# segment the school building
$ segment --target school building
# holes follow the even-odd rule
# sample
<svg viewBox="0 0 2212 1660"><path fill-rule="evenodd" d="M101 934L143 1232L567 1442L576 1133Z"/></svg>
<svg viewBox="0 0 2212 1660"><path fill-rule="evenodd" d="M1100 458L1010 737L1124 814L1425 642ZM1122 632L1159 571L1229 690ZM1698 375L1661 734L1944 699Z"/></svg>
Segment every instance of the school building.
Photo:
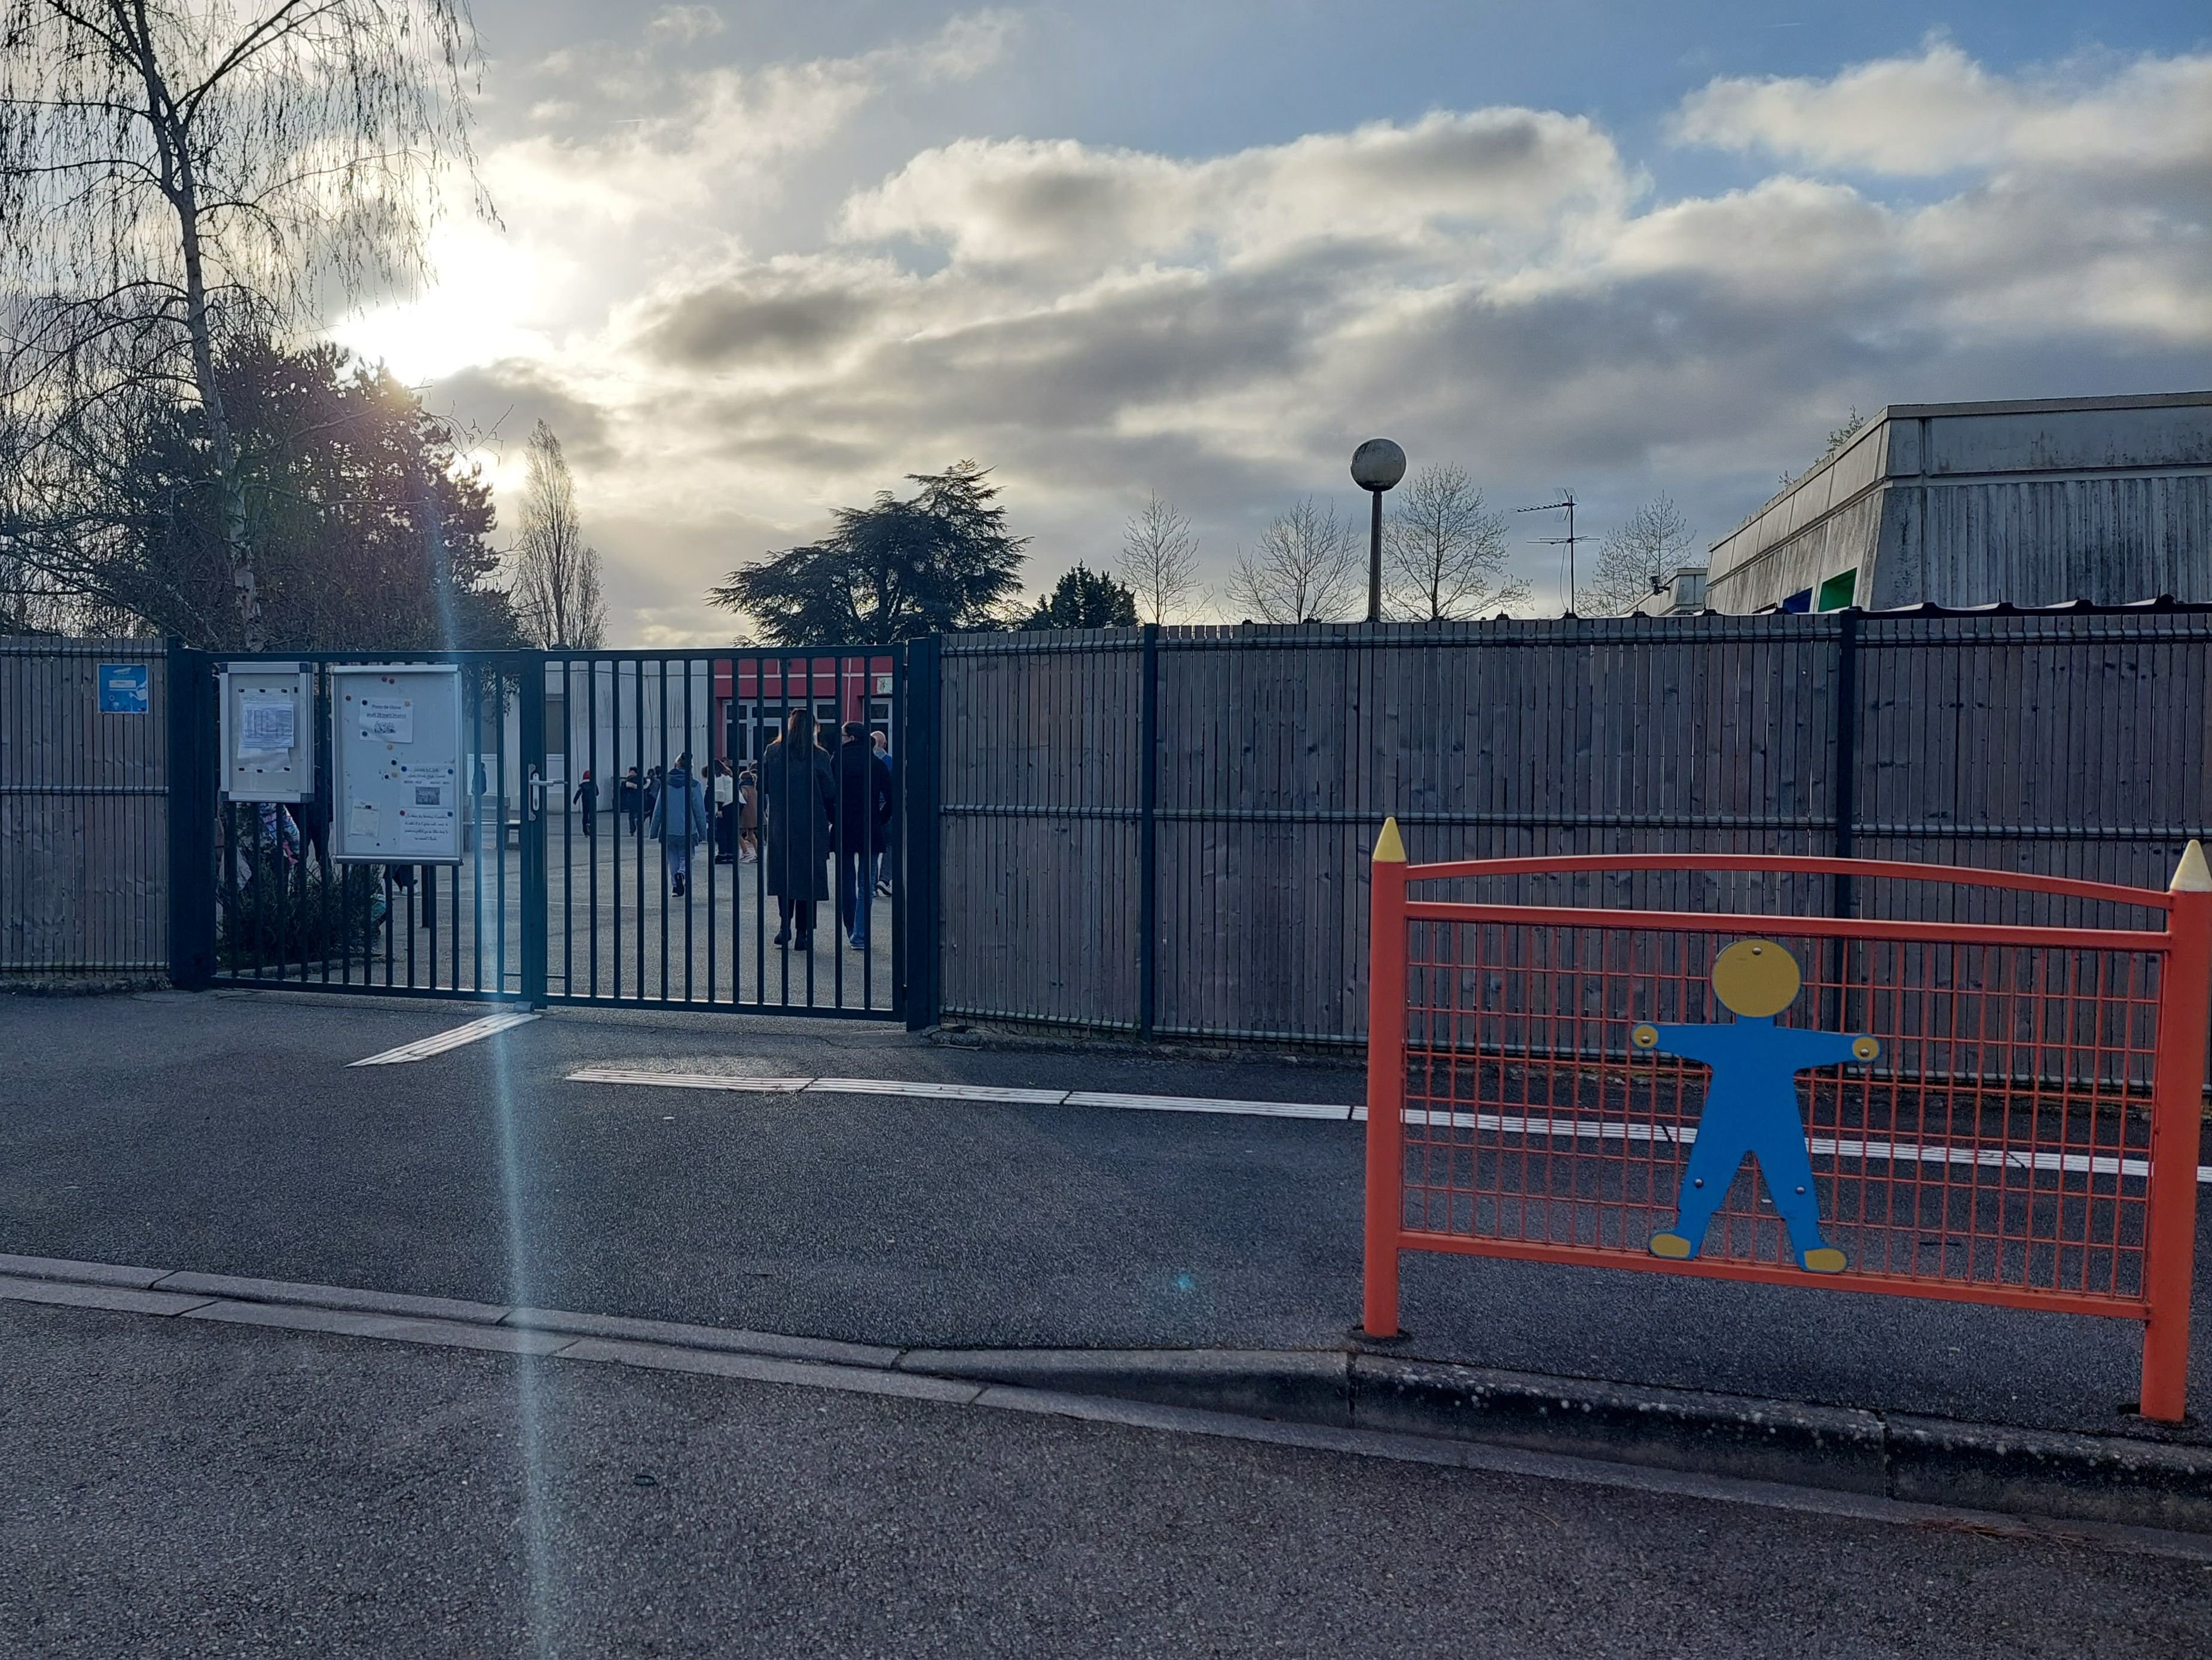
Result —
<svg viewBox="0 0 2212 1660"><path fill-rule="evenodd" d="M1728 613L1939 606L2130 605L2169 597L2186 602L2212 601L2212 392L2139 396L1893 405L1882 409L1838 452L1776 496L1711 549L1701 591L1687 606L1673 592L1648 608L1657 612L1701 607Z"/></svg>

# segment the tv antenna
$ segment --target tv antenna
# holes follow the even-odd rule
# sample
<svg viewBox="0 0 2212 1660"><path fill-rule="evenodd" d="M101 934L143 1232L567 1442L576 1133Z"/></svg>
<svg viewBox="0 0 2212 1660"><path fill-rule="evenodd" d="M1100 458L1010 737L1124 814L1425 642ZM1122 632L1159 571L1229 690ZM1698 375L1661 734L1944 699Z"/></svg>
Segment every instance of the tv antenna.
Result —
<svg viewBox="0 0 2212 1660"><path fill-rule="evenodd" d="M1587 539L1577 536L1575 528L1576 495L1571 488L1562 487L1559 490L1560 499L1553 502L1516 509L1521 513L1559 510L1563 508L1567 515L1567 534L1563 538L1534 539L1537 544L1565 546L1566 550L1567 575L1565 615L1574 616L1575 593L1575 547L1578 541Z"/></svg>

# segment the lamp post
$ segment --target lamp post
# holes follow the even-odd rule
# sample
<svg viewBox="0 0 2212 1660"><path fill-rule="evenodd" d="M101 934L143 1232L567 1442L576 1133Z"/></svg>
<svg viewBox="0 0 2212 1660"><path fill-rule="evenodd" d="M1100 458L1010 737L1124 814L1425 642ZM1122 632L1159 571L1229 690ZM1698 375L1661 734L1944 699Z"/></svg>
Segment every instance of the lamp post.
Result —
<svg viewBox="0 0 2212 1660"><path fill-rule="evenodd" d="M1371 507L1369 591L1366 619L1370 624L1380 621L1382 583L1382 496L1402 479L1407 465L1404 450L1393 441L1376 437L1360 443L1351 459L1351 472L1355 483L1371 494Z"/></svg>

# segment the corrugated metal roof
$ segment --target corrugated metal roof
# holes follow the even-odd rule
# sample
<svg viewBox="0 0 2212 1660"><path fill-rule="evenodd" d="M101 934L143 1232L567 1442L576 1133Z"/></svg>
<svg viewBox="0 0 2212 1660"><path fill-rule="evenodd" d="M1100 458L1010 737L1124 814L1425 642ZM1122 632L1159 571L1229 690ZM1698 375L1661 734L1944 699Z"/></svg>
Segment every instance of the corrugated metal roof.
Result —
<svg viewBox="0 0 2212 1660"><path fill-rule="evenodd" d="M2022 606L2006 601L1975 606L1954 607L1924 601L1908 606L1874 609L1852 606L1822 614L1833 615L1846 608L1869 617L1930 617L2131 615L2165 613L2212 614L2212 603L2181 601L2171 595L2161 595L2151 599L2118 605L2100 605L2080 599L2045 606ZM1753 615L1787 614L1778 605L1763 608Z"/></svg>

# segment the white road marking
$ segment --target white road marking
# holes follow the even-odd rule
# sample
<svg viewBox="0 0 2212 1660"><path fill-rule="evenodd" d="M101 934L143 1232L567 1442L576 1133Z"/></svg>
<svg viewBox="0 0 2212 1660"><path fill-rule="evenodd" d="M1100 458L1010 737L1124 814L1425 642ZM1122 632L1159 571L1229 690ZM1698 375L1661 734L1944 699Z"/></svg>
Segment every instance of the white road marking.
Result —
<svg viewBox="0 0 2212 1660"><path fill-rule="evenodd" d="M1348 1122L1351 1109L1338 1105L1200 1098L1190 1098L1077 1091L1068 1093L1064 1104L1124 1110L1192 1112L1322 1119Z"/></svg>
<svg viewBox="0 0 2212 1660"><path fill-rule="evenodd" d="M815 1080L804 1077L761 1077L701 1073L678 1073L616 1067L588 1067L569 1074L568 1081L646 1085L744 1092L795 1092L805 1089Z"/></svg>
<svg viewBox="0 0 2212 1660"><path fill-rule="evenodd" d="M886 1080L829 1078L817 1078L805 1086L811 1092L877 1094L893 1093L913 1098L937 1098L986 1101L1021 1104L1057 1105L1066 1103L1068 1091L943 1083L902 1081L885 1087Z"/></svg>
<svg viewBox="0 0 2212 1660"><path fill-rule="evenodd" d="M538 1013L524 1011L504 1011L349 1063L350 1067L406 1063L427 1058L539 1018Z"/></svg>
<svg viewBox="0 0 2212 1660"><path fill-rule="evenodd" d="M568 1081L742 1092L860 1094L907 1098L1103 1108L1109 1110L1255 1116L1364 1122L1364 1106L1015 1088L927 1081L819 1077L758 1077L595 1067L568 1073ZM1931 1163L2144 1178L2149 1174L2147 1159L2103 1154L1981 1148L1887 1140L1814 1136L1808 1141L1812 1156L1887 1163ZM1553 1138L1608 1139L1686 1146L1696 1139L1695 1128L1621 1121L1556 1116L1439 1112L1414 1107L1403 1115L1408 1125L1431 1129L1447 1128ZM2197 1169L2199 1184L2212 1184L2212 1164Z"/></svg>

